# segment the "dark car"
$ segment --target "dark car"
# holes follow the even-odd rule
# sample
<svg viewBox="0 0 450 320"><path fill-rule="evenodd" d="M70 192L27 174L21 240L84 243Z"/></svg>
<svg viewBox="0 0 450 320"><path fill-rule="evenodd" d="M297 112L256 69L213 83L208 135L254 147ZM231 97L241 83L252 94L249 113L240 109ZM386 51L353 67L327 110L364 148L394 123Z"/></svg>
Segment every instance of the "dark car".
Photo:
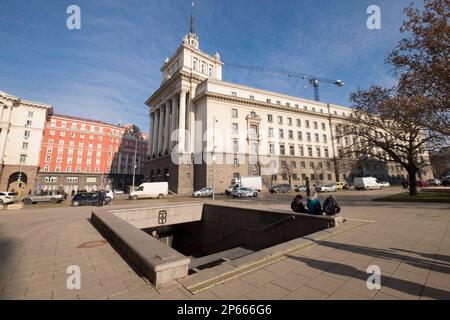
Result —
<svg viewBox="0 0 450 320"><path fill-rule="evenodd" d="M91 193L82 193L76 194L73 198L71 202L72 206L76 207L79 206L86 206L84 205L91 206L99 206L100 204L100 194L97 192L93 192ZM103 196L104 201L104 205L108 203L107 199Z"/></svg>
<svg viewBox="0 0 450 320"><path fill-rule="evenodd" d="M272 187L270 190L271 193L290 193L292 191L291 186L287 184L282 184L284 185L280 185Z"/></svg>

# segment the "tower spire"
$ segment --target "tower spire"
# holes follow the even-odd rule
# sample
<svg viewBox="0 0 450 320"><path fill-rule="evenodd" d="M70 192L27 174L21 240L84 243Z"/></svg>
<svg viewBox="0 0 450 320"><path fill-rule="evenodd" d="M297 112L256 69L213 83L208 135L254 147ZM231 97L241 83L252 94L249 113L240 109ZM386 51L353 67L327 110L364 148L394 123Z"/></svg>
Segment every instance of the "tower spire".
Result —
<svg viewBox="0 0 450 320"><path fill-rule="evenodd" d="M195 34L195 21L194 14L195 4L194 0L192 2L191 18L190 23L190 32L191 34Z"/></svg>

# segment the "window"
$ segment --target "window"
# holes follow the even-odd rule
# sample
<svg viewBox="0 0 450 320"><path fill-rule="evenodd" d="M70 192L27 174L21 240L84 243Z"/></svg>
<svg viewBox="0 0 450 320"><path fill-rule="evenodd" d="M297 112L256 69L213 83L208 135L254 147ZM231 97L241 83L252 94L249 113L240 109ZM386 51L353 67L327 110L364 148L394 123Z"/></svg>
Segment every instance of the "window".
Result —
<svg viewBox="0 0 450 320"><path fill-rule="evenodd" d="M289 139L293 139L293 130L289 130L288 133L288 135Z"/></svg>
<svg viewBox="0 0 450 320"><path fill-rule="evenodd" d="M66 136L66 132L65 131L61 131L60 134L61 137L65 137Z"/></svg>
<svg viewBox="0 0 450 320"><path fill-rule="evenodd" d="M46 161L47 163L51 161L51 156L49 155L46 156Z"/></svg>
<svg viewBox="0 0 450 320"><path fill-rule="evenodd" d="M271 99L267 99L267 103L269 104L273 103L271 101Z"/></svg>
<svg viewBox="0 0 450 320"><path fill-rule="evenodd" d="M284 136L284 130L283 129L279 129L279 138L282 138L283 140Z"/></svg>
<svg viewBox="0 0 450 320"><path fill-rule="evenodd" d="M52 147L48 147L47 150L47 154L51 154L53 150L53 148Z"/></svg>
<svg viewBox="0 0 450 320"><path fill-rule="evenodd" d="M57 163L62 163L62 156L58 156L57 159Z"/></svg>
<svg viewBox="0 0 450 320"><path fill-rule="evenodd" d="M292 118L288 118L288 125L291 126L292 126Z"/></svg>
<svg viewBox="0 0 450 320"><path fill-rule="evenodd" d="M195 58L193 60L193 70L197 71L198 64L198 60L199 59Z"/></svg>
<svg viewBox="0 0 450 320"><path fill-rule="evenodd" d="M321 155L321 150L318 146L316 149L317 158L318 156L320 159Z"/></svg>
<svg viewBox="0 0 450 320"><path fill-rule="evenodd" d="M78 181L78 177L67 177L66 181L69 183L77 183Z"/></svg>
<svg viewBox="0 0 450 320"><path fill-rule="evenodd" d="M268 121L269 123L273 123L273 115L270 115L269 113L268 117Z"/></svg>
<svg viewBox="0 0 450 320"><path fill-rule="evenodd" d="M238 118L238 110L236 109L232 109L232 118Z"/></svg>
<svg viewBox="0 0 450 320"><path fill-rule="evenodd" d="M300 153L299 151L301 157L304 157L304 148L305 147L301 146L299 148Z"/></svg>
<svg viewBox="0 0 450 320"><path fill-rule="evenodd" d="M55 172L59 172L57 173L61 172L61 165L57 165L55 171Z"/></svg>
<svg viewBox="0 0 450 320"><path fill-rule="evenodd" d="M302 132L300 131L297 132L297 137L299 141L302 141L303 139Z"/></svg>
<svg viewBox="0 0 450 320"><path fill-rule="evenodd" d="M285 155L285 145L284 144L280 144L280 155Z"/></svg>
<svg viewBox="0 0 450 320"><path fill-rule="evenodd" d="M328 174L327 177L330 182L332 179L332 175L330 174Z"/></svg>
<svg viewBox="0 0 450 320"><path fill-rule="evenodd" d="M28 127L32 125L32 121L31 120L27 120L26 122L26 126Z"/></svg>
<svg viewBox="0 0 450 320"><path fill-rule="evenodd" d="M314 125L314 129L318 129L318 124L315 120L313 124Z"/></svg>
<svg viewBox="0 0 450 320"><path fill-rule="evenodd" d="M236 92L232 92L231 94L233 97L237 97L237 93Z"/></svg>
<svg viewBox="0 0 450 320"><path fill-rule="evenodd" d="M291 156L295 156L295 146L291 145L290 148L290 154Z"/></svg>
<svg viewBox="0 0 450 320"><path fill-rule="evenodd" d="M327 136L325 133L323 136L323 142L326 143L327 143Z"/></svg>
<svg viewBox="0 0 450 320"><path fill-rule="evenodd" d="M22 154L21 156L20 154L20 163L26 163L27 159L27 155Z"/></svg>
<svg viewBox="0 0 450 320"><path fill-rule="evenodd" d="M25 131L24 133L24 137L25 139L29 139L30 137L31 132L29 131Z"/></svg>
<svg viewBox="0 0 450 320"><path fill-rule="evenodd" d="M234 165L235 167L239 166L239 159L238 158L234 158Z"/></svg>
<svg viewBox="0 0 450 320"><path fill-rule="evenodd" d="M239 151L239 143L238 139L233 139L233 151L234 153L238 153Z"/></svg>
<svg viewBox="0 0 450 320"><path fill-rule="evenodd" d="M249 136L254 139L257 139L258 133L258 126L256 125L250 125Z"/></svg>
<svg viewBox="0 0 450 320"><path fill-rule="evenodd" d="M22 147L22 149L26 150L27 148L28 150L28 142L23 142Z"/></svg>
<svg viewBox="0 0 450 320"><path fill-rule="evenodd" d="M310 162L309 165L310 169L314 169L315 167L315 166L314 162Z"/></svg>
<svg viewBox="0 0 450 320"><path fill-rule="evenodd" d="M258 153L258 144L256 143L252 143L251 146L250 154L255 155L259 154Z"/></svg>
<svg viewBox="0 0 450 320"><path fill-rule="evenodd" d="M329 151L326 147L324 150L325 157L328 158L329 158Z"/></svg>
<svg viewBox="0 0 450 320"><path fill-rule="evenodd" d="M313 157L313 154L312 147L308 147L308 155L309 157Z"/></svg>
<svg viewBox="0 0 450 320"><path fill-rule="evenodd" d="M283 117L282 116L278 116L278 124L281 125L283 124Z"/></svg>
<svg viewBox="0 0 450 320"><path fill-rule="evenodd" d="M306 164L305 161L301 161L300 165L302 169L305 169L306 168Z"/></svg>
<svg viewBox="0 0 450 320"><path fill-rule="evenodd" d="M45 182L48 183L56 183L58 179L57 177L52 177L46 176L44 179Z"/></svg>
<svg viewBox="0 0 450 320"><path fill-rule="evenodd" d="M271 155L275 155L275 146L274 144L270 144L269 147L270 156Z"/></svg>
<svg viewBox="0 0 450 320"><path fill-rule="evenodd" d="M319 136L320 135L316 133L315 136L315 141L316 143L320 142Z"/></svg>
<svg viewBox="0 0 450 320"><path fill-rule="evenodd" d="M95 177L87 177L86 180L87 183L95 183L97 182L97 178Z"/></svg>
<svg viewBox="0 0 450 320"><path fill-rule="evenodd" d="M274 129L272 128L268 128L268 136L269 138L273 138L274 136Z"/></svg>
<svg viewBox="0 0 450 320"><path fill-rule="evenodd" d="M307 133L307 141L310 142L311 142L311 133Z"/></svg>
<svg viewBox="0 0 450 320"><path fill-rule="evenodd" d="M299 119L296 120L297 127L301 127L301 120Z"/></svg>
<svg viewBox="0 0 450 320"><path fill-rule="evenodd" d="M310 121L308 120L306 120L305 123L306 128L310 128Z"/></svg>
<svg viewBox="0 0 450 320"><path fill-rule="evenodd" d="M250 100L255 100L255 97L252 95L250 95Z"/></svg>
<svg viewBox="0 0 450 320"><path fill-rule="evenodd" d="M212 77L213 75L213 68L210 64L208 70L208 76Z"/></svg>
<svg viewBox="0 0 450 320"><path fill-rule="evenodd" d="M277 105L281 105L281 101L276 101Z"/></svg>
<svg viewBox="0 0 450 320"><path fill-rule="evenodd" d="M28 117L31 118L33 117L34 113L31 111L28 112Z"/></svg>
<svg viewBox="0 0 450 320"><path fill-rule="evenodd" d="M295 168L293 169L297 168L297 165L295 161L292 161L291 164L291 168Z"/></svg>
<svg viewBox="0 0 450 320"><path fill-rule="evenodd" d="M48 165L47 164L44 168L44 172L49 172L50 170L50 166Z"/></svg>
<svg viewBox="0 0 450 320"><path fill-rule="evenodd" d="M290 103L287 102L286 105L288 107L290 107Z"/></svg>
<svg viewBox="0 0 450 320"><path fill-rule="evenodd" d="M322 126L322 130L326 130L326 125L327 124L323 123L320 125Z"/></svg>

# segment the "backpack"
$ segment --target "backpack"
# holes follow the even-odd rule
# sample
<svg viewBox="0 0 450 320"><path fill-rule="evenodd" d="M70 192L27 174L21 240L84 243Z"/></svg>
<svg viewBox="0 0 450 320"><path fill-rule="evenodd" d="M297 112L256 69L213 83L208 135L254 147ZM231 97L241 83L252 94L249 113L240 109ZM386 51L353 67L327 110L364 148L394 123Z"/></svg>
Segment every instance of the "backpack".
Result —
<svg viewBox="0 0 450 320"><path fill-rule="evenodd" d="M326 215L334 215L340 212L340 210L335 200L334 200L330 197L326 199L323 205L323 210Z"/></svg>

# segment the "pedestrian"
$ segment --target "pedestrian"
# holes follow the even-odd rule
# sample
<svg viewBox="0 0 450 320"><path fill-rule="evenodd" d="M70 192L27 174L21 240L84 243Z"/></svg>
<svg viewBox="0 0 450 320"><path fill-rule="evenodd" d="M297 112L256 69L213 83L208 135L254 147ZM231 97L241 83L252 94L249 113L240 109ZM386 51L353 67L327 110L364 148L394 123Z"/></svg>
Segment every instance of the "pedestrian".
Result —
<svg viewBox="0 0 450 320"><path fill-rule="evenodd" d="M293 200L291 204L291 208L293 212L300 213L307 213L307 210L303 203L303 196L301 195L297 195Z"/></svg>
<svg viewBox="0 0 450 320"><path fill-rule="evenodd" d="M308 214L317 215L322 215L322 209L321 205L317 192L313 192L309 198L307 202L307 210Z"/></svg>

